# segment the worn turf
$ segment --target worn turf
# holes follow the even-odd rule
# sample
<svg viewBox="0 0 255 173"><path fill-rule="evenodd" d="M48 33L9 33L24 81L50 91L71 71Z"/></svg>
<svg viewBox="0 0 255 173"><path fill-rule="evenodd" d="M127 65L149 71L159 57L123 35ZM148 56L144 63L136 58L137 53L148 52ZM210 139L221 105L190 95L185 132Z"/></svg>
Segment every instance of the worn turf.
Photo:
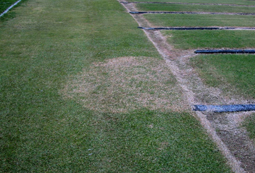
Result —
<svg viewBox="0 0 255 173"><path fill-rule="evenodd" d="M93 110L101 112L110 112L115 113L122 112L127 112L131 110L136 110L137 108L144 107L151 110L171 111L181 111L185 110L185 103L181 94L181 91L166 64L164 60L150 57L118 57L120 58L115 58L102 63L94 63L89 70L85 70L77 76L71 76L69 81L63 90L64 95L69 98L74 98L86 107ZM188 110L189 106L186 106L186 110Z"/></svg>
<svg viewBox="0 0 255 173"><path fill-rule="evenodd" d="M220 88L230 95L236 94L236 95L245 97L247 99L255 99L255 92L254 88L255 80L254 76L255 72L254 67L255 63L254 62L254 55L201 55L196 57L192 58L192 63L194 67L195 67L202 78L207 85Z"/></svg>
<svg viewBox="0 0 255 173"><path fill-rule="evenodd" d="M253 139L253 140L255 144L255 114L251 114L253 115L248 116L245 120L243 124L243 125L247 130L250 138Z"/></svg>
<svg viewBox="0 0 255 173"><path fill-rule="evenodd" d="M248 103L254 103L254 72L254 55L202 55L189 59L184 57L189 57L190 55L179 56L181 66L185 64L185 60L190 62L194 69L202 80L203 84L191 80L190 85L194 84L195 88L194 91L198 101L210 103L216 100L215 104ZM254 33L250 31L161 31L171 44L180 50L172 49L173 52L178 51L182 52L182 49L192 49L205 48L209 49L220 48L234 48L238 49L247 48L251 49L254 48L254 40L250 39ZM240 129L239 124L233 125L241 120L242 114L215 114L205 113L209 121L217 128L217 133L221 139L227 146L235 157L241 162L241 166L248 172L254 172L254 146L250 145L248 136ZM251 22L253 18L247 18L243 16L239 17L235 16L189 15L151 14L146 14L145 17L150 22L152 27L158 26L161 27L187 27L191 26L195 27L208 26L254 26ZM159 5L143 4L136 4L139 8L143 8L149 10L167 10L168 7L171 11L189 10L200 10L211 11L216 10L214 6L208 7L185 5L172 5L163 4ZM252 117L247 119L245 125L251 138L253 138L254 130L254 118ZM226 1L215 1L212 3L228 3L248 5L255 2L249 1ZM225 12L229 10L236 10L234 6L233 9L218 7L219 12ZM198 0L191 3L211 3L208 1L203 1ZM192 2L190 0L177 1L179 2ZM203 87L206 87L207 91L203 91ZM170 0L164 2L176 2Z"/></svg>

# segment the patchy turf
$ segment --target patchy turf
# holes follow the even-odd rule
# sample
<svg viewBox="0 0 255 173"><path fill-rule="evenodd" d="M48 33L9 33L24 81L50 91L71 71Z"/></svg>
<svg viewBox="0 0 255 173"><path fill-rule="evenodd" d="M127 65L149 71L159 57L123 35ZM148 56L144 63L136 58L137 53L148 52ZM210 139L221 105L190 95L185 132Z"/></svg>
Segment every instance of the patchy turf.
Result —
<svg viewBox="0 0 255 173"><path fill-rule="evenodd" d="M254 55L223 55L202 55L192 58L192 64L197 70L201 77L207 85L220 88L226 92L230 97L234 94L245 97L248 99L255 99L255 88L254 90L255 80L254 76L255 72L254 66L255 64L254 59Z"/></svg>
<svg viewBox="0 0 255 173"><path fill-rule="evenodd" d="M185 56L178 56L178 58L174 55L170 56L171 61L177 62L179 69L182 76L188 82L183 84L190 87L194 93L196 102L212 104L254 103L253 85L254 77L253 63L254 55L202 55L190 59L190 53ZM226 114L222 114L207 112L197 114L205 116L212 126L216 129L216 133L228 148L232 155L237 158L240 164L236 162L232 165L237 165L236 169L242 168L248 172L254 172L255 154L253 145L251 145L250 140L246 133L239 126L241 114L230 113ZM245 38L249 38L253 33L249 31L231 31L227 32L205 31L192 32L188 31L163 31L165 37L168 37L168 41L175 42L174 47L180 50L176 50L171 47L168 52L163 49L166 47L157 47L163 52L171 53L177 51L186 52L180 49L199 48L215 48L209 46L215 46L221 48L225 48L242 46L244 48L251 48L254 44L252 40L245 41ZM192 26L227 26L254 25L249 22L249 18L238 18L227 16L219 17L207 15L203 16L195 15L169 15L159 14L157 15L151 14L149 15L136 15L136 17L142 20L140 16L145 16L152 25L144 22L146 26ZM150 35L159 35L160 31L154 32L150 31ZM190 60L193 68L189 66ZM225 155L229 158L229 152ZM198 72L198 77L196 73L189 73L192 72ZM129 7L135 9L131 4ZM160 40L164 43L164 38ZM217 2L223 3L227 1Z"/></svg>
<svg viewBox="0 0 255 173"><path fill-rule="evenodd" d="M71 78L63 92L68 98L72 98L79 101L87 108L101 112L111 112L115 113L132 111L141 107L145 107L150 110L171 111L169 110L178 111L189 110L188 106L185 107L182 97L180 88L176 85L176 81L171 74L164 60L147 57L123 57L119 58L115 58L103 63L99 63L92 65L90 69L84 71L80 74Z"/></svg>
<svg viewBox="0 0 255 173"><path fill-rule="evenodd" d="M255 114L251 114L253 115L248 116L243 123L243 125L246 129L248 132L250 138L253 139L253 140L255 144Z"/></svg>

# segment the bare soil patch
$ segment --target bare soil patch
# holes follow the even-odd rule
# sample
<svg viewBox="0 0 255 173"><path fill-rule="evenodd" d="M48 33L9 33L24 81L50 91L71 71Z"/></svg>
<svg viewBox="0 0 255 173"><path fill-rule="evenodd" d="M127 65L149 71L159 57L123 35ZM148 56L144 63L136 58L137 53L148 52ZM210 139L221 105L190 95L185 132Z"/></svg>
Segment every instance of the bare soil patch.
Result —
<svg viewBox="0 0 255 173"><path fill-rule="evenodd" d="M145 107L151 110L159 110L164 111L169 110L178 111L188 109L187 105L183 107L184 103L181 91L176 84L176 80L171 74L167 66L163 60L147 57L119 57L121 58L116 58L100 63L94 63L89 69L85 70L68 82L63 91L64 95L69 98L74 98L89 109L102 112L126 112L141 107Z"/></svg>
<svg viewBox="0 0 255 173"><path fill-rule="evenodd" d="M252 112L245 112L243 113L207 113L207 118L211 123L213 126L217 131L217 135L219 135L223 142L227 144L229 149L231 150L233 155L241 162L241 167L243 167L246 172L250 172L253 173L254 171L255 151L255 147L253 142L249 138L246 130L242 125L244 118L252 114Z"/></svg>

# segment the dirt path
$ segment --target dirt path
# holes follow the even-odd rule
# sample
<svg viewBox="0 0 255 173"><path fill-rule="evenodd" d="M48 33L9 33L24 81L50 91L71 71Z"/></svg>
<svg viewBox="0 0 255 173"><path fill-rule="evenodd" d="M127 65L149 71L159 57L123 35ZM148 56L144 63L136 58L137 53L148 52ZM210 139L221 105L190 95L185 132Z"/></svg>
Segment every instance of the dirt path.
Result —
<svg viewBox="0 0 255 173"><path fill-rule="evenodd" d="M196 112L195 116L199 119L201 123L213 140L218 146L220 150L227 159L229 164L234 172L255 172L255 149L252 143L247 136L245 129L238 128L241 121L249 113L238 113L219 114L208 112ZM209 88L205 86L194 70L189 64L189 59L195 55L193 50L184 51L176 50L170 45L168 44L166 40L159 31L143 30L148 38L154 45L166 62L166 63L176 78L186 97L186 100L191 107L195 104L247 104L248 101L237 96L231 99L224 97L220 90L216 88ZM132 15L140 26L151 27L151 24L141 15ZM133 11L137 11L133 3L121 3L126 8L128 12Z"/></svg>

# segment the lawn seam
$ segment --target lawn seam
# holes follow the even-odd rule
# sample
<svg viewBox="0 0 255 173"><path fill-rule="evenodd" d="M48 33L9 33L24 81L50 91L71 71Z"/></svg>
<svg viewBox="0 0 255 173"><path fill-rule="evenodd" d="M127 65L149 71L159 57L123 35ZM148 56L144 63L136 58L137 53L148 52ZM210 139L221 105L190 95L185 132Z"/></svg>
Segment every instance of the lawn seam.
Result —
<svg viewBox="0 0 255 173"><path fill-rule="evenodd" d="M255 15L255 13L235 13L219 12L199 12L183 11L131 11L128 13L133 14L185 14L194 15L198 14L205 15L251 15L251 16Z"/></svg>
<svg viewBox="0 0 255 173"><path fill-rule="evenodd" d="M255 27L138 27L139 29L148 30L255 30Z"/></svg>

